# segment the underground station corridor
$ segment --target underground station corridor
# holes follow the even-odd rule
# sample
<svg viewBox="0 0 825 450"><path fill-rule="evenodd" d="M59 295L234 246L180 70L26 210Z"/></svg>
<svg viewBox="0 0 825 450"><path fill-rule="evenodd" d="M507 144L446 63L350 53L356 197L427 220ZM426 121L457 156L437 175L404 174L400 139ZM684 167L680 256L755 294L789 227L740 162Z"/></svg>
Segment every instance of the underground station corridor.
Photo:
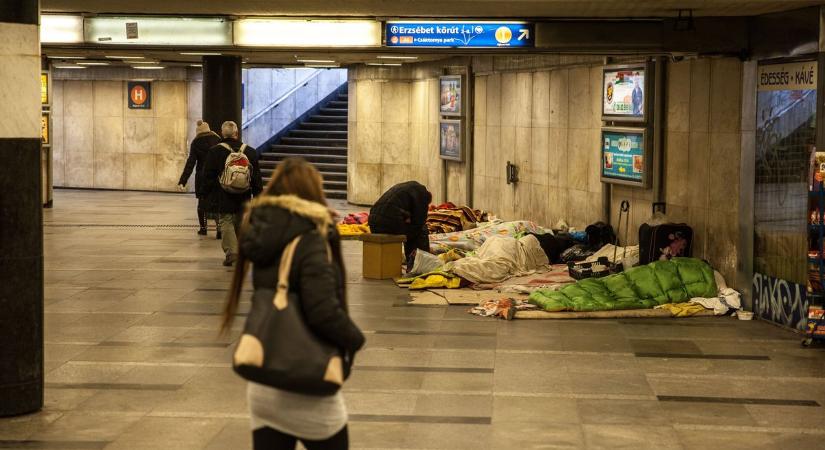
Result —
<svg viewBox="0 0 825 450"><path fill-rule="evenodd" d="M0 111L0 362L0 449L702 449L825 448L825 154L825 2L812 0L536 1L299 2L152 0L131 3L100 0L8 0L0 6Z"/></svg>

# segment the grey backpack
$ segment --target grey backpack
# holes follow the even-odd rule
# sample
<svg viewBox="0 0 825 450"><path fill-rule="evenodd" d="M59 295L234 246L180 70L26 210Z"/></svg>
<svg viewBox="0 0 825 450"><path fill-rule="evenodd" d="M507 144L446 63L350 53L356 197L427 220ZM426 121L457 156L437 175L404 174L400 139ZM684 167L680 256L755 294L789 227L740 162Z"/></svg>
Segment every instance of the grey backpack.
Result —
<svg viewBox="0 0 825 450"><path fill-rule="evenodd" d="M238 194L243 193L249 190L251 186L251 164L244 152L248 145L242 144L238 151L234 151L231 146L225 143L218 144L230 151L225 161L225 167L219 179L220 185L226 192Z"/></svg>

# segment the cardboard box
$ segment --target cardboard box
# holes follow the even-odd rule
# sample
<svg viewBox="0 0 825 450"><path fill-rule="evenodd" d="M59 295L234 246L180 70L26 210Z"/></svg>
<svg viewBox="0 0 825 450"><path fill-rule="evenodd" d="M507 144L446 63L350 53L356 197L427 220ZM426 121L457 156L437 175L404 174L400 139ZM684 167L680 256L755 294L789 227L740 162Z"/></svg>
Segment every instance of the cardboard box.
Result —
<svg viewBox="0 0 825 450"><path fill-rule="evenodd" d="M363 244L362 273L364 278L373 279L390 279L400 277L403 258L402 244L405 240L405 236L401 235L375 234L366 234L361 237Z"/></svg>

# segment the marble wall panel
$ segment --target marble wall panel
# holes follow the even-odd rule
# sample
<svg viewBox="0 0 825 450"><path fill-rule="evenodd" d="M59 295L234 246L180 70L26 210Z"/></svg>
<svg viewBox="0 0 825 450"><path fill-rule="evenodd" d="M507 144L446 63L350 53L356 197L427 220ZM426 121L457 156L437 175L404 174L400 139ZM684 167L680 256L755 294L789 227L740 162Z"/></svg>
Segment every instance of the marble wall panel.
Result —
<svg viewBox="0 0 825 450"><path fill-rule="evenodd" d="M124 189L124 155L122 152L114 153L96 152L94 154L94 187L108 189Z"/></svg>
<svg viewBox="0 0 825 450"><path fill-rule="evenodd" d="M406 82L394 82L390 83L381 83L381 96L380 96L382 116L381 121L385 123L400 124L407 124L410 120L410 96L411 84Z"/></svg>
<svg viewBox="0 0 825 450"><path fill-rule="evenodd" d="M125 188L131 190L155 190L155 155L151 153L126 153L124 156L124 171L125 175L124 180Z"/></svg>
<svg viewBox="0 0 825 450"><path fill-rule="evenodd" d="M155 153L156 139L156 120L151 117L127 117L124 120L123 124L124 142L124 153Z"/></svg>
<svg viewBox="0 0 825 450"><path fill-rule="evenodd" d="M711 73L710 96L713 100L710 107L710 131L731 133L740 131L741 113L740 115L742 83L742 63L736 58L711 59Z"/></svg>
<svg viewBox="0 0 825 450"><path fill-rule="evenodd" d="M711 63L709 59L697 59L691 61L690 97L690 119L689 123L691 132L707 132L709 129L711 94L710 87Z"/></svg>
<svg viewBox="0 0 825 450"><path fill-rule="evenodd" d="M487 120L486 122L488 127L494 126L496 127L501 126L502 110L502 95L501 91L502 87L501 74L496 73L485 76L486 80L486 114Z"/></svg>
<svg viewBox="0 0 825 450"><path fill-rule="evenodd" d="M381 133L381 143L380 147L383 159L382 162L386 164L410 164L410 126L406 121L404 123L386 123L382 124Z"/></svg>
<svg viewBox="0 0 825 450"><path fill-rule="evenodd" d="M532 81L532 91L530 100L531 106L531 123L533 127L550 127L550 72L546 71L533 72Z"/></svg>
<svg viewBox="0 0 825 450"><path fill-rule="evenodd" d="M521 127L528 127L532 126L532 112L534 99L533 96L533 72L521 72L516 74L515 98L511 101L515 109L515 125Z"/></svg>
<svg viewBox="0 0 825 450"><path fill-rule="evenodd" d="M154 169L155 183L154 190L161 191L172 191L176 188L180 175L185 164L185 158L180 155L166 153L164 154L154 154Z"/></svg>
<svg viewBox="0 0 825 450"><path fill-rule="evenodd" d="M70 152L65 154L65 181L67 186L72 187L78 187L89 188L94 187L94 152Z"/></svg>
<svg viewBox="0 0 825 450"><path fill-rule="evenodd" d="M549 128L545 127L533 127L531 130L531 136L530 155L529 162L532 182L538 185L547 186L548 182L549 150Z"/></svg>
<svg viewBox="0 0 825 450"><path fill-rule="evenodd" d="M588 190L588 179L589 165L591 161L590 155L590 130L569 129L569 150L567 165L567 186L571 189L586 191Z"/></svg>
<svg viewBox="0 0 825 450"><path fill-rule="evenodd" d="M664 155L665 161L665 172L667 176L664 185L665 199L669 204L682 205L687 206L689 203L689 192L692 182L692 176L689 170L689 133L680 131L667 131L665 147L666 151Z"/></svg>
<svg viewBox="0 0 825 450"><path fill-rule="evenodd" d="M187 148L185 140L186 132L186 118L170 118L162 120L157 120L155 124L156 136L153 153L164 155L168 155L174 158L185 158L187 153Z"/></svg>
<svg viewBox="0 0 825 450"><path fill-rule="evenodd" d="M486 126L476 125L473 131L473 172L475 176L484 176L487 172L486 162L487 156L487 133Z"/></svg>
<svg viewBox="0 0 825 450"><path fill-rule="evenodd" d="M502 131L501 127L495 126L486 126L486 137L485 170L484 175L491 178L494 177L500 177L500 173L503 173L503 169L499 172L499 162L502 151Z"/></svg>
<svg viewBox="0 0 825 450"><path fill-rule="evenodd" d="M704 132L691 132L689 135L689 148L690 154L688 162L688 173L690 174L689 199L689 206L703 207L707 207L708 197L708 192L710 164L710 137L708 133Z"/></svg>
<svg viewBox="0 0 825 450"><path fill-rule="evenodd" d="M740 134L736 133L711 133L710 138L710 158L712 162L709 167L708 200L707 206L712 209L734 215L738 212L739 194L739 173L740 169L739 156L741 149Z"/></svg>
<svg viewBox="0 0 825 450"><path fill-rule="evenodd" d="M374 122L364 122L358 121L356 130L354 154L358 163L379 164L382 160L382 156L381 152L382 148L382 124Z"/></svg>
<svg viewBox="0 0 825 450"><path fill-rule="evenodd" d="M549 119L551 127L562 128L567 128L569 121L569 87L568 83L569 75L569 70L555 70L550 72L549 105Z"/></svg>
<svg viewBox="0 0 825 450"><path fill-rule="evenodd" d="M63 120L64 146L65 153L93 153L94 137L93 120L91 116L64 116Z"/></svg>
<svg viewBox="0 0 825 450"><path fill-rule="evenodd" d="M691 87L690 83L691 79L691 61L682 61L668 64L667 69L667 119L666 121L668 130L683 132L689 131L690 119Z"/></svg>
<svg viewBox="0 0 825 450"><path fill-rule="evenodd" d="M520 91L517 83L518 73L506 72L501 75L501 81L499 105L501 117L501 123L502 127L514 127L518 125L517 111L521 110L524 106L518 104L523 100L519 96Z"/></svg>
<svg viewBox="0 0 825 450"><path fill-rule="evenodd" d="M356 115L355 119L360 122L371 123L382 122L382 111L381 107L382 103L381 97L383 83L368 80L357 81L355 92L358 99L356 106Z"/></svg>
<svg viewBox="0 0 825 450"><path fill-rule="evenodd" d="M107 153L123 153L124 140L123 117L100 116L94 118L93 131L93 148L94 152Z"/></svg>
<svg viewBox="0 0 825 450"><path fill-rule="evenodd" d="M512 162L518 166L519 170L519 179L526 183L533 183L533 164L530 157L532 150L532 128L524 127L515 127L515 143Z"/></svg>
<svg viewBox="0 0 825 450"><path fill-rule="evenodd" d="M63 103L64 101L63 111L64 115L78 117L93 117L94 101L93 81L64 81L64 88Z"/></svg>
<svg viewBox="0 0 825 450"><path fill-rule="evenodd" d="M578 128L590 128L592 125L592 105L591 96L590 73L589 69L585 67L583 68L569 69L569 114L570 118L569 126L571 129Z"/></svg>
<svg viewBox="0 0 825 450"><path fill-rule="evenodd" d="M155 117L170 118L185 118L187 113L186 90L185 82L181 81L157 81L152 84L153 96L153 107L156 111Z"/></svg>
<svg viewBox="0 0 825 450"><path fill-rule="evenodd" d="M487 76L477 76L474 81L474 108L473 112L474 116L474 121L476 125L482 125L486 126L487 120Z"/></svg>
<svg viewBox="0 0 825 450"><path fill-rule="evenodd" d="M123 117L123 105L126 95L125 84L121 81L95 81L93 84L93 100L94 98L93 112L95 117Z"/></svg>

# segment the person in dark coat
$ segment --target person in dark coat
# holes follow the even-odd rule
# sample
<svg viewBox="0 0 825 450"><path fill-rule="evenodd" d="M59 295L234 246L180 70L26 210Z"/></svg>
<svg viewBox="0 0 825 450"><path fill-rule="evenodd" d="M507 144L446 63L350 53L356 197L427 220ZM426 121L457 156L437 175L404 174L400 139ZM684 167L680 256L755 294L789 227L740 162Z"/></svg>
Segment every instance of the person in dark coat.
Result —
<svg viewBox="0 0 825 450"><path fill-rule="evenodd" d="M239 138L238 125L234 122L228 121L223 123L221 129L222 141L209 150L204 169L203 185L206 198L206 211L217 216L222 236L221 244L225 255L224 266L231 266L237 258L238 249L237 236L245 203L262 192L263 186L258 155L256 149L250 146L245 147L244 152L251 166L251 178L250 189L243 193L231 193L224 190L219 181L225 167L225 162L231 151L221 144L226 144L235 152L239 151L244 145Z"/></svg>
<svg viewBox="0 0 825 450"><path fill-rule="evenodd" d="M304 160L297 158L288 158L279 165L264 193L249 203L239 238L239 254L223 318L222 331L228 333L236 316L248 264L252 262L252 281L254 289L269 292L279 283L279 264L286 247L295 237L300 237L294 253L288 279L289 293L294 293L307 326L315 336L339 348L342 359L341 369L345 380L351 370L355 353L365 344L365 337L348 315L344 282L346 278L342 257L340 238L324 198L321 177L317 170ZM295 448L297 440L303 441L308 449L348 449L347 413L341 390L330 396L307 395L249 381L247 385L247 402L251 418L253 449ZM253 295L248 322L261 318L256 314L272 309L272 296Z"/></svg>
<svg viewBox="0 0 825 450"><path fill-rule="evenodd" d="M432 195L425 186L415 181L409 181L393 186L380 197L370 210L368 222L372 233L405 235L404 251L408 269L412 264L412 254L417 249L430 251L428 231L426 227L426 221L429 205L432 200Z"/></svg>
<svg viewBox="0 0 825 450"><path fill-rule="evenodd" d="M205 195L203 186L204 168L208 153L211 148L219 143L221 139L215 132L211 131L208 123L198 119L196 130L196 136L191 143L189 155L178 184L178 187L181 192L185 192L187 183L192 174L193 170L195 171L195 195L198 200L197 213L200 227L198 231L199 235L207 235L207 216L204 199ZM219 227L217 233L217 239L222 238Z"/></svg>

